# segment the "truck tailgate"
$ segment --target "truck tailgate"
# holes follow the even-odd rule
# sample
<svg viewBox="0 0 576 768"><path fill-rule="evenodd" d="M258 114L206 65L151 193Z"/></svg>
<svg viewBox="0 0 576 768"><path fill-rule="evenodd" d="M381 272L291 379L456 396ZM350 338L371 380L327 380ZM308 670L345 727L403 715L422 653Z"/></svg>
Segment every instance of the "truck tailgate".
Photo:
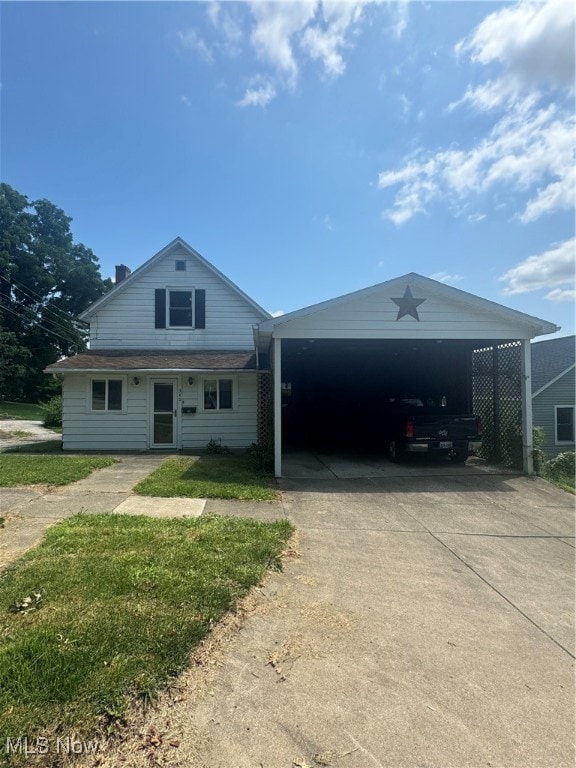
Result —
<svg viewBox="0 0 576 768"><path fill-rule="evenodd" d="M438 415L419 415L414 420L414 439L419 440L429 439L436 440L464 440L468 439L472 440L477 439L478 435L477 426L477 419L475 415L455 416L451 416L446 414Z"/></svg>

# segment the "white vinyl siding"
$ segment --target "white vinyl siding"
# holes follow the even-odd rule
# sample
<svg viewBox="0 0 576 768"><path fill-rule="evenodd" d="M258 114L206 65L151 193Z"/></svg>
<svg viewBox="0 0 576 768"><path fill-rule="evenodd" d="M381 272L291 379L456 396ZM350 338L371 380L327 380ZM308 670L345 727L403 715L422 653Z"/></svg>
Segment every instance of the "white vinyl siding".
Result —
<svg viewBox="0 0 576 768"><path fill-rule="evenodd" d="M198 409L195 414L182 414L181 431L182 448L187 449L204 448L210 440L220 440L222 444L232 448L245 448L257 441L257 372L238 374L207 374L194 380L193 386L184 383L182 406L194 406ZM233 409L207 409L203 408L204 390L204 380L233 380Z"/></svg>
<svg viewBox="0 0 576 768"><path fill-rule="evenodd" d="M184 251L176 249L168 254L116 295L114 299L100 309L90 320L90 345L91 349L205 349L249 349L253 347L253 326L262 320L262 316L235 291L216 275ZM155 289L191 291L202 288L206 291L206 327L202 329L188 328L155 328ZM175 271L175 259L186 261L186 271Z"/></svg>
<svg viewBox="0 0 576 768"><path fill-rule="evenodd" d="M95 378L100 380L104 377L90 376L83 374L66 374L63 380L63 448L68 451L81 450L145 450L147 446L148 411L146 387L134 385L132 377L126 377L123 388L126 406L124 411L91 411L91 379Z"/></svg>
<svg viewBox="0 0 576 768"><path fill-rule="evenodd" d="M226 374L220 372L201 376L194 374L193 383L189 385L187 373L179 377L177 411L178 447L188 450L205 448L209 440L220 440L222 444L234 449L247 448L257 440L257 372ZM149 448L150 411L151 403L147 376L140 374L138 386L131 375L126 377L126 412L91 412L90 407L90 378L96 378L86 374L65 374L63 386L64 401L63 416L63 448L68 451L81 450L145 450ZM203 410L203 378L234 380L233 409ZM183 414L183 408L197 408L195 413ZM163 378L159 371L152 379Z"/></svg>
<svg viewBox="0 0 576 768"><path fill-rule="evenodd" d="M495 313L481 311L476 307L456 300L448 301L442 296L435 296L430 288L411 285L413 297L426 299L417 308L419 320L407 315L398 319L399 308L391 299L403 296L405 288L404 284L400 287L383 285L362 296L282 323L282 317L273 334L278 338L375 338L401 339L406 338L431 339L513 339L530 338L528 329L499 318Z"/></svg>

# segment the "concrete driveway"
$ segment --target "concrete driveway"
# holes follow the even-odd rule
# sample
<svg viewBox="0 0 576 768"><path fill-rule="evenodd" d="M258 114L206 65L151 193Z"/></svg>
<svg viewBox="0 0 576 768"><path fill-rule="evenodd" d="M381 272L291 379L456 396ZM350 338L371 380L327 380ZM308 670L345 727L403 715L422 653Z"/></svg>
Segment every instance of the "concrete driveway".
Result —
<svg viewBox="0 0 576 768"><path fill-rule="evenodd" d="M465 471L460 473L348 479L284 479L283 512L298 526L300 558L290 559L284 573L272 576L258 596L256 610L225 655L221 671L204 695L194 698L179 712L168 709L173 734L192 750L188 759L165 764L244 768L333 765L341 768L505 766L574 766L574 498L541 481L511 474ZM260 505L258 515L267 518L283 513L279 505Z"/></svg>

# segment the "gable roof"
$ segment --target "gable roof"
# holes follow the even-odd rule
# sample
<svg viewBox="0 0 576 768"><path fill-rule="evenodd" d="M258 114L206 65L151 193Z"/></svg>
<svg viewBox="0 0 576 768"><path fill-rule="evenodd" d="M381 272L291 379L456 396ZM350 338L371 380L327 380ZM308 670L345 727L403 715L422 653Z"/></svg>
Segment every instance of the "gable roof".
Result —
<svg viewBox="0 0 576 768"><path fill-rule="evenodd" d="M86 321L127 288L158 262L176 248L184 249L187 254L194 258L204 267L215 275L254 309L265 319L270 318L270 314L253 300L213 265L203 257L185 241L181 237L177 237L134 271L130 275L91 305L80 315L79 319Z"/></svg>
<svg viewBox="0 0 576 768"><path fill-rule="evenodd" d="M466 305L471 309L498 317L511 325L524 326L532 331L532 336L542 335L555 332L560 329L554 324L544 320L507 307L413 272L396 278L298 310L264 321L258 325L262 335L273 335L275 329L305 317L344 305L354 300L361 300L383 291L393 289L403 291L406 285L430 291L438 298Z"/></svg>
<svg viewBox="0 0 576 768"><path fill-rule="evenodd" d="M575 347L576 337L572 335L533 343L531 347L531 355L532 363L531 367L533 396L535 396L552 384L576 365L576 345Z"/></svg>

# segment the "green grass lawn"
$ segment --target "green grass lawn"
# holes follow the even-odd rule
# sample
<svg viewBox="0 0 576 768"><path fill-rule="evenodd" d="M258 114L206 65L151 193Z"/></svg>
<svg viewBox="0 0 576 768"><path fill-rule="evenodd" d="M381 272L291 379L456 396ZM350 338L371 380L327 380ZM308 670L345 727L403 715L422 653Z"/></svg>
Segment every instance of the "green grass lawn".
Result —
<svg viewBox="0 0 576 768"><path fill-rule="evenodd" d="M38 404L18 403L2 401L0 403L0 419L25 419L38 421L42 421L44 417L44 413L42 409Z"/></svg>
<svg viewBox="0 0 576 768"><path fill-rule="evenodd" d="M257 473L252 467L250 456L243 454L213 455L208 454L197 457L181 457L167 460L156 470L134 488L135 492L145 496L212 498L264 500L272 500L278 497L278 493L274 486L274 480Z"/></svg>
<svg viewBox="0 0 576 768"><path fill-rule="evenodd" d="M108 457L14 454L0 453L0 487L11 487L19 485L45 484L52 485L65 485L86 478L94 470L112 465L116 460Z"/></svg>
<svg viewBox="0 0 576 768"><path fill-rule="evenodd" d="M92 738L121 718L135 699L151 700L156 691L186 666L191 649L210 631L211 623L218 620L272 568L281 569L280 556L293 529L287 521L264 523L248 519L217 517L163 520L127 515L86 514L73 517L49 529L41 545L13 564L0 580L0 760L11 766L30 764L24 754L6 755L6 737L27 736L31 744L37 736ZM45 755L42 766L52 765Z"/></svg>

